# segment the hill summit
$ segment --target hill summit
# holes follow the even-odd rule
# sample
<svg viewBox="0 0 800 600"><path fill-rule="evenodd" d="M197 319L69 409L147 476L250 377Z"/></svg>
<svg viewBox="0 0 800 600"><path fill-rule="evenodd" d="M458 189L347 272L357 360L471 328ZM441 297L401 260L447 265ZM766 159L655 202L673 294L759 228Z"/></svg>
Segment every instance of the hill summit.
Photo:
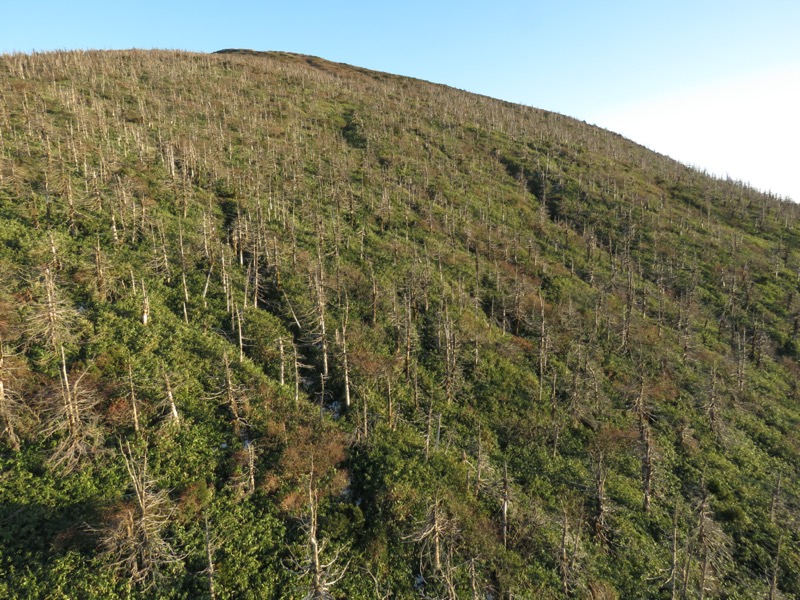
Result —
<svg viewBox="0 0 800 600"><path fill-rule="evenodd" d="M611 133L566 117L416 80L298 55L235 50L210 55L167 51L67 52L0 56L0 568L0 597L205 598L785 598L800 596L799 448L800 208L730 180L714 179Z"/></svg>

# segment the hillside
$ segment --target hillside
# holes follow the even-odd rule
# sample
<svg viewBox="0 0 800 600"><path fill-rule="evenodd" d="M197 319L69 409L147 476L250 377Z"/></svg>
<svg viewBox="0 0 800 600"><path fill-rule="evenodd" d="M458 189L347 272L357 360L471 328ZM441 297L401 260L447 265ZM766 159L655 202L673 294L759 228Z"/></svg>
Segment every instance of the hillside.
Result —
<svg viewBox="0 0 800 600"><path fill-rule="evenodd" d="M713 179L613 134L563 116L416 80L285 53L129 51L0 55L0 585L2 598L800 598L800 364L800 208L730 180Z"/></svg>

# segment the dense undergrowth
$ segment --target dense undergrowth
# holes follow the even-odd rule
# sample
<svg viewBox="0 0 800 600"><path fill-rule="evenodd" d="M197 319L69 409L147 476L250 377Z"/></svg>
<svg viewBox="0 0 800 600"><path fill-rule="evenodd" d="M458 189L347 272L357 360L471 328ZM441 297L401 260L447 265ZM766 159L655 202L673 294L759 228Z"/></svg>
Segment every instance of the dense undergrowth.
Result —
<svg viewBox="0 0 800 600"><path fill-rule="evenodd" d="M798 526L800 250L797 206L733 182L710 178L603 130L564 117L413 80L289 54L197 54L130 51L0 56L0 573L0 596L9 598L138 597L179 598L787 598L800 596L800 532Z"/></svg>

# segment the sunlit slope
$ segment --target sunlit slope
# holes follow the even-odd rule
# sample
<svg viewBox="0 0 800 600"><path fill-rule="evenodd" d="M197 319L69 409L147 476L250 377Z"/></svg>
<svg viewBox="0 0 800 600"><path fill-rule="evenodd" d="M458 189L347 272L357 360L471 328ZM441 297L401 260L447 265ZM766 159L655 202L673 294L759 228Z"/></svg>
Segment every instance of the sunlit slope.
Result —
<svg viewBox="0 0 800 600"><path fill-rule="evenodd" d="M0 568L1 597L316 598L786 598L800 595L798 531L800 260L798 208L731 181L715 180L615 135L563 116L415 80L297 55L236 52L211 55L132 51L0 56Z"/></svg>

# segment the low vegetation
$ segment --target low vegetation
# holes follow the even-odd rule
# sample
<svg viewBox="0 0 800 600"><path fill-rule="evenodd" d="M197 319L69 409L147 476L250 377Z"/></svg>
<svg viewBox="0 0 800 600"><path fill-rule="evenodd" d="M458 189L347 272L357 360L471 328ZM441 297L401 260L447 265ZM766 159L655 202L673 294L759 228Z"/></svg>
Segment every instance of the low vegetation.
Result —
<svg viewBox="0 0 800 600"><path fill-rule="evenodd" d="M711 178L603 130L554 114L413 80L292 54L125 51L0 56L0 574L0 597L11 598L701 598L788 598L800 596L800 461L800 235L798 206L731 181Z"/></svg>

